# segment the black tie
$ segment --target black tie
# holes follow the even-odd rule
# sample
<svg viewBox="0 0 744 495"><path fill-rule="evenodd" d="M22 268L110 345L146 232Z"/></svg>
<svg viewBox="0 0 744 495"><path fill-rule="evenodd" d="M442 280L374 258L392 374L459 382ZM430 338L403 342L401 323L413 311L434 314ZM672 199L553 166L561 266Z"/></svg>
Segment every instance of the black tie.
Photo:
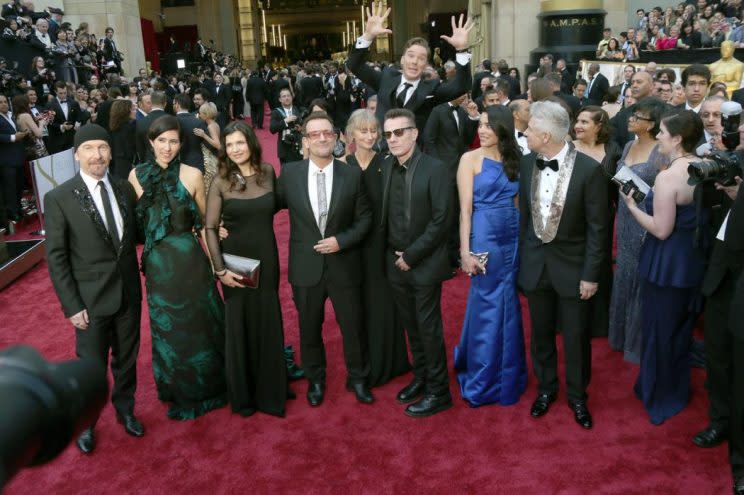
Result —
<svg viewBox="0 0 744 495"><path fill-rule="evenodd" d="M451 112L452 110L453 118L455 121L458 132L460 131L459 115L457 115L458 107L456 106L451 106L450 108Z"/></svg>
<svg viewBox="0 0 744 495"><path fill-rule="evenodd" d="M407 92L410 87L414 86L410 83L406 82L405 81L403 90L398 94L397 99L398 108L403 108L405 104Z"/></svg>
<svg viewBox="0 0 744 495"><path fill-rule="evenodd" d="M112 207L107 189L104 181L99 181L98 183L100 190L106 219L107 229L111 237L116 252L119 252L120 241Z"/></svg>
<svg viewBox="0 0 744 495"><path fill-rule="evenodd" d="M544 170L546 167L550 168L554 171L558 172L559 165L558 161L554 159L552 160L546 160L548 161L538 158L536 159L536 163L537 167L541 170Z"/></svg>
<svg viewBox="0 0 744 495"><path fill-rule="evenodd" d="M526 135L522 132L519 132L518 130L517 134L518 138L521 138L525 136Z"/></svg>

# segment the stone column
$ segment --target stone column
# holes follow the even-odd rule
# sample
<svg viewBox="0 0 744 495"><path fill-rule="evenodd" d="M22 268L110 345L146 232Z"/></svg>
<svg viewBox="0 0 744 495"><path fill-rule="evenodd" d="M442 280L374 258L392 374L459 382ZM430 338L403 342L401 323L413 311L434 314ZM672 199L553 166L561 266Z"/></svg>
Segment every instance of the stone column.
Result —
<svg viewBox="0 0 744 495"><path fill-rule="evenodd" d="M261 17L256 0L237 0L238 16L236 22L239 35L239 55L242 62L253 67L258 60L262 58L261 47L262 42L261 37Z"/></svg>
<svg viewBox="0 0 744 495"><path fill-rule="evenodd" d="M90 27L90 32L95 34L99 39L104 36L106 27L114 28L114 41L124 56L122 67L126 76L130 78L136 76L139 68L145 67L145 61L140 20L138 0L64 0L63 9L65 13L64 20L70 22L75 29L82 22L87 22Z"/></svg>

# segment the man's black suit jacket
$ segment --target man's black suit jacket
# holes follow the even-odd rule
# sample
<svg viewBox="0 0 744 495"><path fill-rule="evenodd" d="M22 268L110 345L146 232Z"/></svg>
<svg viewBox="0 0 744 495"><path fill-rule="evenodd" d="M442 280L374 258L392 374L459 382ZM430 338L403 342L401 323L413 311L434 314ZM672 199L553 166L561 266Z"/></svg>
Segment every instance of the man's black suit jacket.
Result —
<svg viewBox="0 0 744 495"><path fill-rule="evenodd" d="M64 132L60 131L60 126L66 122L74 123L81 122L81 110L78 103L68 96L66 100L68 105L68 114L67 119L64 114L57 98L52 98L47 106L47 110L52 110L56 113L53 120L48 127L49 134L48 141L48 150L51 154L66 150L73 147L75 131L74 128Z"/></svg>
<svg viewBox="0 0 744 495"><path fill-rule="evenodd" d="M603 99L609 88L609 82L603 74L598 72L594 77L596 79L592 85L591 83L591 89L587 95L588 100L590 105L594 105L601 106Z"/></svg>
<svg viewBox="0 0 744 495"><path fill-rule="evenodd" d="M466 111L461 106L456 109L460 123L459 129L449 102L434 107L425 127L423 140L424 144L424 152L442 161L446 166L451 180L455 179L460 158L468 149L474 138L479 121L470 119Z"/></svg>
<svg viewBox="0 0 744 495"><path fill-rule="evenodd" d="M301 159L301 154L292 146L285 143L282 139L283 131L290 127L284 122L285 116L282 109L277 108L272 110L270 117L270 133L278 135L277 140L277 154L279 159L283 161L295 161ZM292 110L292 115L302 116L303 110L293 105ZM299 118L295 123L301 124Z"/></svg>
<svg viewBox="0 0 744 495"><path fill-rule="evenodd" d="M263 105L268 95L268 84L256 74L248 78L244 95L246 100L252 105Z"/></svg>
<svg viewBox="0 0 744 495"><path fill-rule="evenodd" d="M142 163L154 157L153 151L147 136L148 131L152 123L158 118L167 114L164 110L156 109L151 111L148 115L143 118L136 121L136 147L138 159L138 163Z"/></svg>
<svg viewBox="0 0 744 495"><path fill-rule="evenodd" d="M110 131L109 125L110 115L111 108L115 99L110 98L102 102L101 102L97 109L97 116L96 123L108 131Z"/></svg>
<svg viewBox="0 0 744 495"><path fill-rule="evenodd" d="M322 97L324 89L323 81L320 77L313 75L301 79L300 84L300 104L308 109L310 104L314 99Z"/></svg>
<svg viewBox="0 0 744 495"><path fill-rule="evenodd" d="M18 132L6 119L0 116L0 156L2 156L2 160L0 167L11 167L18 168L22 167L26 159L25 145L24 140L11 141L11 137Z"/></svg>
<svg viewBox="0 0 744 495"><path fill-rule="evenodd" d="M563 94L572 95L573 93L573 86L575 82L575 76L567 67L564 70L560 72L561 76L561 81L560 90Z"/></svg>
<svg viewBox="0 0 744 495"><path fill-rule="evenodd" d="M204 158L201 145L203 141L201 137L195 135L193 131L198 128L203 130L204 132L208 132L206 123L188 112L183 112L176 115L182 131L182 141L180 151L180 158L181 162L196 168L204 173Z"/></svg>
<svg viewBox="0 0 744 495"><path fill-rule="evenodd" d="M552 94L557 97L563 100L568 106L571 110L572 115L570 116L575 119L578 115L581 106L581 102L578 98L571 94L565 94L560 91L556 91Z"/></svg>
<svg viewBox="0 0 744 495"><path fill-rule="evenodd" d="M428 118L433 108L437 105L451 101L464 94L471 88L472 82L470 71L470 64L463 65L456 63L456 76L451 82L443 83L438 80L420 80L417 88L413 93L404 107L414 113L416 117L416 126L422 136ZM376 115L379 121L383 123L385 113L392 108L397 108L397 92L402 80L402 75L401 71L390 66L380 73L365 64L370 50L354 48L349 55L347 62L348 68L361 80L376 91L378 95L378 103Z"/></svg>
<svg viewBox="0 0 744 495"><path fill-rule="evenodd" d="M743 106L744 106L744 88L740 88L732 92L731 99L731 101L733 101L737 102Z"/></svg>
<svg viewBox="0 0 744 495"><path fill-rule="evenodd" d="M362 280L361 243L371 228L372 211L364 188L361 170L334 159L332 190L327 221L324 236L320 231L311 206L308 189L309 160L302 160L284 165L278 181L277 190L280 207L289 209L290 236L288 281L295 287L314 287L325 277L328 283L344 287L359 286ZM341 250L333 254L321 255L313 248L321 239L335 236Z"/></svg>
<svg viewBox="0 0 744 495"><path fill-rule="evenodd" d="M443 162L416 150L409 164L409 168L416 162L412 177L407 182L410 198L409 224L408 226L409 242L403 253L403 258L410 267L410 276L413 284L422 286L435 285L450 278L452 274L450 267L447 241L450 229L451 185L447 168ZM390 191L393 168L397 160L393 155L388 155L381 164L383 186L382 223L376 227L382 230L386 240L389 207L391 202ZM388 270L397 269L386 264Z"/></svg>
<svg viewBox="0 0 744 495"><path fill-rule="evenodd" d="M229 108L233 94L231 86L228 84L224 83L219 86L219 93L216 85L213 81L208 87L209 90L212 96L212 100L220 113L226 118L229 117Z"/></svg>
<svg viewBox="0 0 744 495"><path fill-rule="evenodd" d="M576 158L556 236L550 243L544 243L535 235L531 205L537 199L531 197L532 175L539 172L535 164L537 156L534 152L523 156L520 165L520 268L518 282L522 290L529 292L536 288L544 269L560 297L578 297L580 281L598 282L605 254L608 225L608 207L606 179L598 162L579 152Z"/></svg>
<svg viewBox="0 0 744 495"><path fill-rule="evenodd" d="M115 314L123 304L138 305L141 299L140 279L136 251L136 219L135 211L136 197L132 186L126 181L109 176L123 220L124 230L118 252L116 252L101 215L96 208L91 193L79 174L46 194L44 200L47 260L51 279L65 316L69 318L86 308L90 316L109 316Z"/></svg>

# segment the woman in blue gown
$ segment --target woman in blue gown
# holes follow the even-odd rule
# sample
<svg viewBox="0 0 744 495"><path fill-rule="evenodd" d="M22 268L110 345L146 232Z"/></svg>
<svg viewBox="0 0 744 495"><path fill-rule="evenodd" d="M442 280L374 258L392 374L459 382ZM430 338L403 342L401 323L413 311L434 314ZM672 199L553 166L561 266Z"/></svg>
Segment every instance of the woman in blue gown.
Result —
<svg viewBox="0 0 744 495"><path fill-rule="evenodd" d="M688 184L688 165L699 160L693 153L703 133L703 123L693 111L684 111L662 119L658 139L660 151L670 157L670 166L658 173L654 187L646 199L648 213L642 211L631 196L623 196L631 214L647 232L640 254L638 268L642 286L641 369L634 391L648 412L651 423L657 425L680 412L688 403L690 387L689 355L693 329L701 308L700 286L704 272L704 257L701 247L706 217L704 209L698 216L693 199L694 187Z"/></svg>
<svg viewBox="0 0 744 495"><path fill-rule="evenodd" d="M472 279L460 343L455 349L454 359L462 396L473 407L493 403L507 405L516 403L526 387L527 375L520 303L517 291L519 216L516 200L519 186L518 177L520 152L516 141L511 113L504 106L491 106L482 114L478 130L481 147L463 155L458 170L457 178L461 209L460 222L460 235L462 268ZM484 266L472 253L487 253L489 258Z"/></svg>

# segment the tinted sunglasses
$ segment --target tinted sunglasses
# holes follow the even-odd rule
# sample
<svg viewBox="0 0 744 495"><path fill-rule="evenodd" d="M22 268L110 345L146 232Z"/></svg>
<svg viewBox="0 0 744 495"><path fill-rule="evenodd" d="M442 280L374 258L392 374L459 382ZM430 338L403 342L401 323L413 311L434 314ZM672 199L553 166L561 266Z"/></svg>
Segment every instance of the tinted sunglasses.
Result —
<svg viewBox="0 0 744 495"><path fill-rule="evenodd" d="M400 137L408 130L413 129L416 127L408 126L410 127L406 127L397 129L391 131L387 131L383 132L383 137L384 135L385 139L390 139L394 134L396 137Z"/></svg>

